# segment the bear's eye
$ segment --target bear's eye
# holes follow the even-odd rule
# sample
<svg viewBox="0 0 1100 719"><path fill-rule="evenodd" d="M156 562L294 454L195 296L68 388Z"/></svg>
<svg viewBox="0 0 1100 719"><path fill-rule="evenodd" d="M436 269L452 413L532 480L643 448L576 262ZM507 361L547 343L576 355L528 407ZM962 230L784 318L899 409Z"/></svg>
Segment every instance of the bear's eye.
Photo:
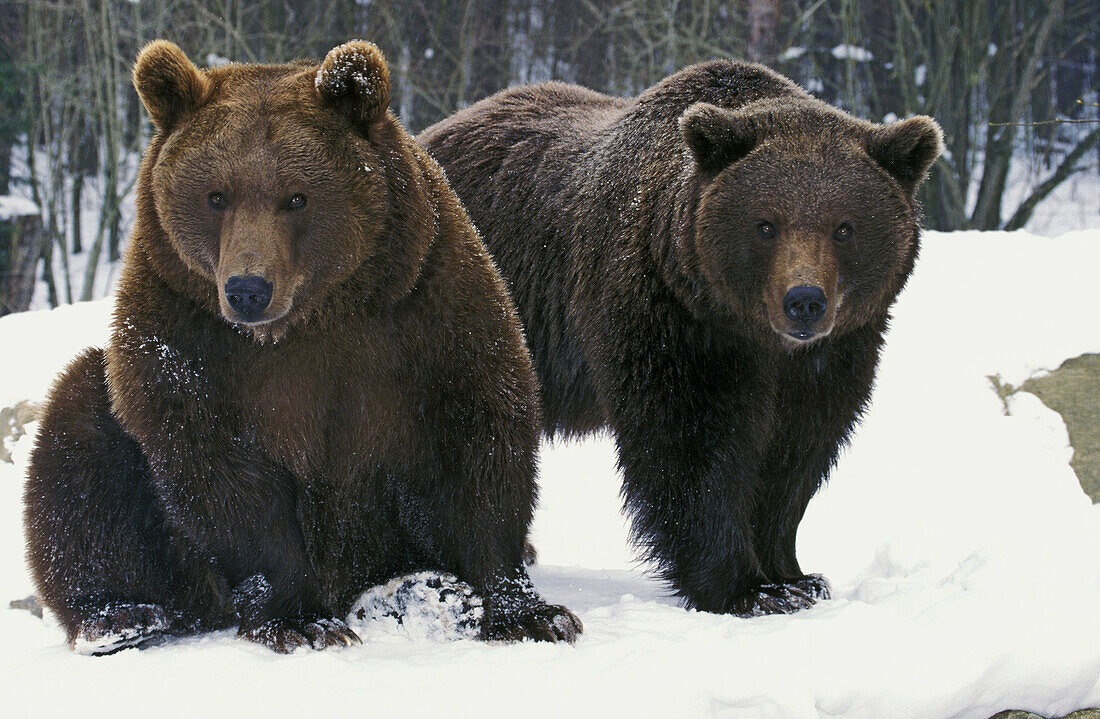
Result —
<svg viewBox="0 0 1100 719"><path fill-rule="evenodd" d="M845 242L851 238L853 230L850 224L846 223L843 223L837 227L833 234L833 239L838 242Z"/></svg>
<svg viewBox="0 0 1100 719"><path fill-rule="evenodd" d="M224 210L227 206L227 202L224 194L216 191L210 193L208 196L208 202L211 207L216 210Z"/></svg>
<svg viewBox="0 0 1100 719"><path fill-rule="evenodd" d="M774 227L770 222L763 221L756 224L756 231L759 236L765 239L771 239L775 237L776 232Z"/></svg>
<svg viewBox="0 0 1100 719"><path fill-rule="evenodd" d="M287 209L292 210L302 209L306 204L307 200L306 196L300 193L296 193L291 196L287 202Z"/></svg>

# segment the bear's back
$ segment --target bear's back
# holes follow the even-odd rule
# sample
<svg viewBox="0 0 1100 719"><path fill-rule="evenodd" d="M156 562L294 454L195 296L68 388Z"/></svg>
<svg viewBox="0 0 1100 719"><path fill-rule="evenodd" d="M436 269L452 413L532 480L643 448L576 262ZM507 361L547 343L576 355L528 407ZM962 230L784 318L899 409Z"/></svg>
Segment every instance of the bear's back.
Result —
<svg viewBox="0 0 1100 719"><path fill-rule="evenodd" d="M575 302L582 278L599 277L606 263L623 252L621 226L632 217L647 216L637 227L667 225L667 194L689 160L678 123L687 107L702 101L734 108L774 97L810 97L790 81L762 66L719 60L687 67L632 98L611 97L578 86L555 82L512 88L493 95L424 130L418 138L445 169L450 183L463 202L511 289L525 327L543 389L544 427L549 431L584 432L602 424L603 414L590 383L587 359L577 341ZM653 266L646 274L654 278L660 272Z"/></svg>
<svg viewBox="0 0 1100 719"><path fill-rule="evenodd" d="M499 172L536 172L547 154L567 153L583 150L599 130L615 122L629 105L630 101L601 94L578 86L556 82L510 88L489 97L424 130L417 138L444 167L462 166L462 172L453 172L460 184L473 174L482 179L494 178Z"/></svg>

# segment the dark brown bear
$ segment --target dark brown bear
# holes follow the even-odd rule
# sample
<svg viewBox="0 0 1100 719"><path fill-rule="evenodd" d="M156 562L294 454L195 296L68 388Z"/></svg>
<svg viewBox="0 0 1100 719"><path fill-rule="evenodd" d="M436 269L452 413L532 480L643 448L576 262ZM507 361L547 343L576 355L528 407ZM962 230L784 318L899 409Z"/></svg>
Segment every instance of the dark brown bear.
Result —
<svg viewBox="0 0 1100 719"><path fill-rule="evenodd" d="M322 65L232 66L200 72L171 43L155 42L144 48L134 68L134 83L158 130L145 156L138 183L137 217L120 285L110 345L77 358L54 387L32 457L25 512L29 559L41 599L60 619L75 647L97 654L167 636L239 624L239 635L281 651L349 644L359 640L341 619L364 588L420 568L448 571L484 596L484 638L573 641L581 625L567 609L546 604L531 586L521 561L536 490L537 388L516 314L486 250L439 169L390 114L388 69L375 46L357 41L333 49Z"/></svg>
<svg viewBox="0 0 1100 719"><path fill-rule="evenodd" d="M795 557L796 527L868 401L890 307L914 266L920 222L913 194L941 149L937 123L923 116L888 126L871 125L814 99L792 83L762 66L716 61L686 68L632 99L618 99L560 83L514 88L491 97L427 129L419 138L442 165L514 292L541 381L545 432L575 436L607 425L616 438L635 538L690 608L747 615L796 611L829 594L820 575L804 575Z"/></svg>

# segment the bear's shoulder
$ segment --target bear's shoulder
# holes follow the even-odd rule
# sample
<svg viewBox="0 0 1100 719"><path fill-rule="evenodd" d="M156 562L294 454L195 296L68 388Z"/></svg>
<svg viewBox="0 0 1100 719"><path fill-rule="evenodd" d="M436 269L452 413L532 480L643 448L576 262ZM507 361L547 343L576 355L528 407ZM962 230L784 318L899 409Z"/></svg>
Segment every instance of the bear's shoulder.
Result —
<svg viewBox="0 0 1100 719"><path fill-rule="evenodd" d="M762 65L728 60L712 60L693 65L671 75L642 93L637 99L639 106L662 106L674 110L681 110L696 102L707 102L721 107L735 108L763 100L776 98L811 99L810 95L786 77Z"/></svg>

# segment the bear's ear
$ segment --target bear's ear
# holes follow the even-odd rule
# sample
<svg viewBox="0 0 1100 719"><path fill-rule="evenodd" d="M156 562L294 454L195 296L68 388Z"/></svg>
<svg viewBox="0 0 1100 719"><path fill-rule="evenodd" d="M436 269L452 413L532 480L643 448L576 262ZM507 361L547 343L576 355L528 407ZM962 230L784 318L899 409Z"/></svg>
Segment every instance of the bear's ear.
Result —
<svg viewBox="0 0 1100 719"><path fill-rule="evenodd" d="M751 118L707 103L696 103L687 109L679 120L680 129L700 168L708 174L716 174L729 165L741 159L754 149L758 143L758 135Z"/></svg>
<svg viewBox="0 0 1100 719"><path fill-rule="evenodd" d="M332 49L325 58L315 77L315 86L323 102L344 115L362 132L367 132L372 124L386 113L390 100L390 84L388 67L380 49L372 43L361 41L352 41Z"/></svg>
<svg viewBox="0 0 1100 719"><path fill-rule="evenodd" d="M928 116L916 116L906 120L872 130L866 144L869 155L898 181L904 191L912 196L943 149L942 132L937 122Z"/></svg>
<svg viewBox="0 0 1100 719"><path fill-rule="evenodd" d="M167 131L184 116L202 103L209 86L209 81L190 61L180 48L173 43L162 40L155 40L146 45L139 54L132 71L133 84L154 124L163 131Z"/></svg>

